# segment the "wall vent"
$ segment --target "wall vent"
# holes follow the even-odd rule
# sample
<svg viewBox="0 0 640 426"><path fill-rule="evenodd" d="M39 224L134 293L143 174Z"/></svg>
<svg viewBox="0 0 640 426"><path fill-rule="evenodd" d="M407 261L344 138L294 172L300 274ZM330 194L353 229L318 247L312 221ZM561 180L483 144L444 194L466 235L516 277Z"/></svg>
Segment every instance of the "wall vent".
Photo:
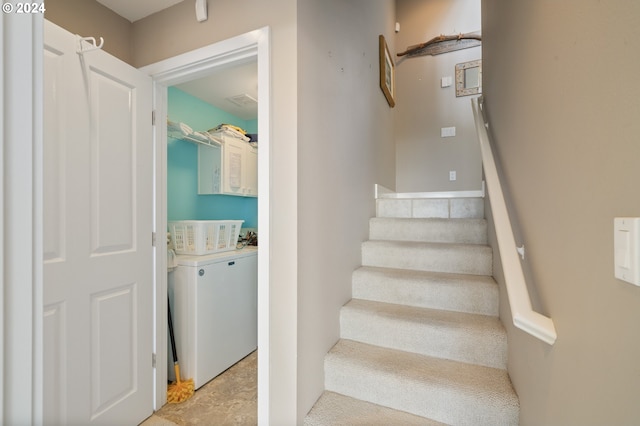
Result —
<svg viewBox="0 0 640 426"><path fill-rule="evenodd" d="M242 95L237 95L225 98L229 101L238 106L242 108L247 108L257 106L258 100L247 94L240 94Z"/></svg>

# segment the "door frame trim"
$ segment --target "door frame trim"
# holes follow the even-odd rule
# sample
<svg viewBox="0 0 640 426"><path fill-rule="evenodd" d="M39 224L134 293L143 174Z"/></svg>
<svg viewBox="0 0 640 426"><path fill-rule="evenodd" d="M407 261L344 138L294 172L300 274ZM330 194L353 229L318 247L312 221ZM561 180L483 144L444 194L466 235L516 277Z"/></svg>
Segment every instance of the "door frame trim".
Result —
<svg viewBox="0 0 640 426"><path fill-rule="evenodd" d="M4 13L0 18L0 42L3 52L3 66L0 72L3 87L7 90L0 93L0 130L3 140L0 150L0 238L2 250L0 257L0 273L3 285L0 293L0 424L41 424L43 407L43 316L42 312L43 274L42 252L43 248L43 80L43 34L44 18L42 14L22 14Z"/></svg>
<svg viewBox="0 0 640 426"><path fill-rule="evenodd" d="M154 306L155 328L154 350L159 368L155 369L155 395L154 402L156 411L166 403L167 370L161 366L167 366L167 317L166 313L167 293L167 262L166 249L163 243L167 227L167 203L166 199L167 177L167 131L163 121L167 114L167 87L206 76L216 68L236 62L256 58L258 66L258 132L260 136L260 149L258 157L258 227L260 234L260 244L258 248L258 418L259 424L268 424L269 414L269 396L270 276L269 262L270 186L270 159L271 153L270 136L271 132L270 99L270 27L264 27L259 29L197 49L141 68L142 72L151 76L153 80L154 108L157 119L154 134L155 177L154 204L154 230L158 237L155 249L154 288Z"/></svg>

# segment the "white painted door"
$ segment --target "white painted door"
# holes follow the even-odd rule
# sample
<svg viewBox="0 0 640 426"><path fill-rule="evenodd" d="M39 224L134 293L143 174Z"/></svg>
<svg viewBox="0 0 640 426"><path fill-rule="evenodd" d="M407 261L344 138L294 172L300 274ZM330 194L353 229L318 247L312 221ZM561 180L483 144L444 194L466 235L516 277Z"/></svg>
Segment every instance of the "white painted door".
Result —
<svg viewBox="0 0 640 426"><path fill-rule="evenodd" d="M152 337L153 333L152 196L152 168L151 81L149 77L101 50L77 54L77 37L46 20L45 24L44 83L44 364L44 424L75 424L136 425L153 413Z"/></svg>

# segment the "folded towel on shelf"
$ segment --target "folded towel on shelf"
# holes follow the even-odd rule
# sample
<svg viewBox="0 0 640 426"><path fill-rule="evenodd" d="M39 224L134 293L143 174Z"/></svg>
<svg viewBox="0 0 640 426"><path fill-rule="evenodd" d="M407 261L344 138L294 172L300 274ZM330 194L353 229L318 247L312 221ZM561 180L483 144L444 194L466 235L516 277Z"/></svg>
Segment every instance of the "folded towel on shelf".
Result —
<svg viewBox="0 0 640 426"><path fill-rule="evenodd" d="M225 123L223 123L208 131L210 131L225 130L223 129L233 130L238 132L244 135L247 133L244 129L240 128L240 127Z"/></svg>
<svg viewBox="0 0 640 426"><path fill-rule="evenodd" d="M212 142L210 137L207 133L203 132L195 132L190 135L191 138L202 142L208 143Z"/></svg>
<svg viewBox="0 0 640 426"><path fill-rule="evenodd" d="M180 123L174 122L167 120L167 128L168 136L174 138L179 139L183 137L191 135L193 133L193 129L185 123Z"/></svg>

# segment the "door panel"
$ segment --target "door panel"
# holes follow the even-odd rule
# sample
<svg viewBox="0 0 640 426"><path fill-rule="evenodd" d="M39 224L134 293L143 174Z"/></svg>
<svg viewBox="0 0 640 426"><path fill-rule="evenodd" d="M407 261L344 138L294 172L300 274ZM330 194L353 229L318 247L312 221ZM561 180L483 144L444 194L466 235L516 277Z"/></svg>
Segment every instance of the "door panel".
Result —
<svg viewBox="0 0 640 426"><path fill-rule="evenodd" d="M63 98L59 95L62 88L64 75L64 53L47 45L44 50L44 66L47 71L44 75L44 107L48 112L44 117L44 127L47 132L47 142L44 146L44 162L46 166L47 173L45 181L48 190L44 192L44 209L47 213L44 217L44 257L45 261L62 260L65 255L64 251L65 245L64 239L66 222L64 213L65 199L65 177L64 173L65 167L64 130L60 124L64 121L64 110L62 106Z"/></svg>
<svg viewBox="0 0 640 426"><path fill-rule="evenodd" d="M117 288L99 294L93 295L91 305L92 309L91 316L92 322L91 361L92 369L91 374L92 416L96 416L110 408L136 391L136 374L134 370L136 366L136 331L133 326L135 323L136 285L126 285L121 288Z"/></svg>
<svg viewBox="0 0 640 426"><path fill-rule="evenodd" d="M65 348L64 344L65 340L66 319L64 302L49 305L44 309L43 318L43 332L44 340L43 349L45 354L43 370L46 372L44 383L44 387L43 391L45 396L43 409L49 419L57 419L58 424L64 424L65 414L63 410L66 404L66 365Z"/></svg>
<svg viewBox="0 0 640 426"><path fill-rule="evenodd" d="M136 97L135 87L120 81L116 75L105 75L92 67L90 71L91 89L91 113L92 133L91 138L92 158L92 250L94 254L111 253L133 249L135 241L135 229L136 221L134 205L136 198L134 172L137 143L134 124Z"/></svg>
<svg viewBox="0 0 640 426"><path fill-rule="evenodd" d="M100 50L76 54L77 40L75 36L45 20L45 35L44 224L45 263L44 268L44 415L46 424L138 424L153 412L153 371L151 363L153 326L152 310L153 272L151 239L152 225L152 174L151 79L135 69Z"/></svg>

